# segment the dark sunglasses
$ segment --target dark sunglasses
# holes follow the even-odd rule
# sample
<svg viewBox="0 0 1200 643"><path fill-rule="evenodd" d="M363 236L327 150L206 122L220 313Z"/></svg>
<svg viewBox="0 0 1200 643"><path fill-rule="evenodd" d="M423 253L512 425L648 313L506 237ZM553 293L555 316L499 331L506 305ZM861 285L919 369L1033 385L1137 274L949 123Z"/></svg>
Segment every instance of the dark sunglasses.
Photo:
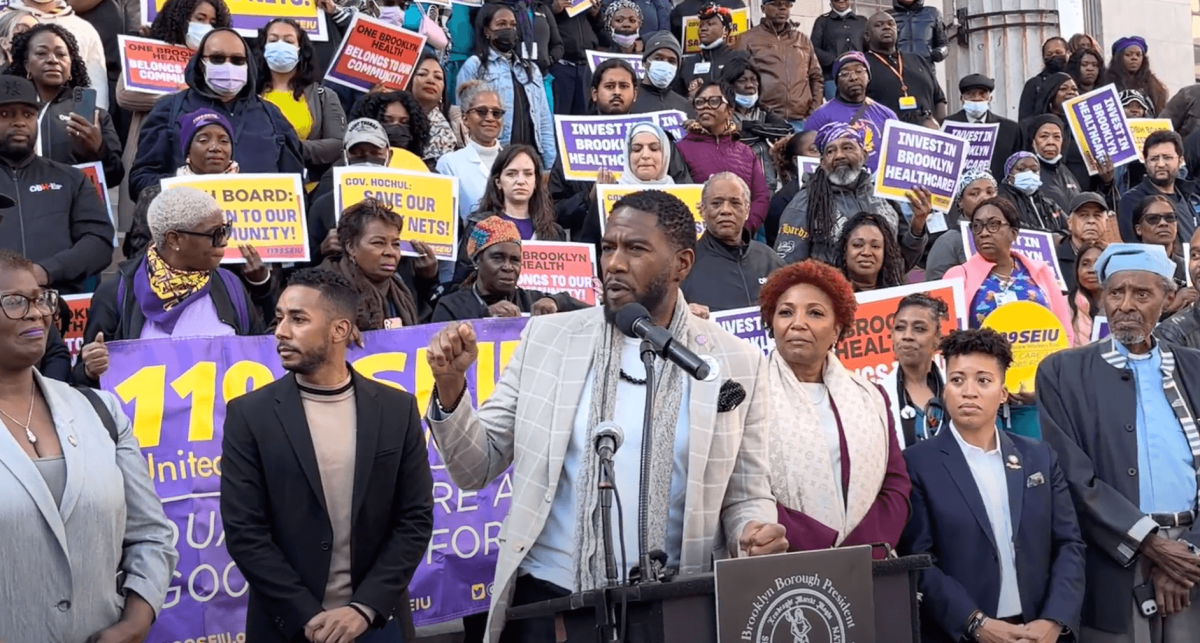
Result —
<svg viewBox="0 0 1200 643"><path fill-rule="evenodd" d="M177 233L191 236L204 237L210 238L213 247L221 247L226 245L232 232L233 225L228 222L208 232L198 232L183 230L176 230Z"/></svg>
<svg viewBox="0 0 1200 643"><path fill-rule="evenodd" d="M1153 226L1159 225L1161 223L1173 224L1177 222L1177 218L1175 214L1150 214L1143 217L1142 222L1148 225Z"/></svg>
<svg viewBox="0 0 1200 643"><path fill-rule="evenodd" d="M220 54L215 54L213 55L205 56L204 59L208 62L215 65L221 65L227 62L231 63L236 66L243 66L247 64L247 57L238 55L228 56Z"/></svg>
<svg viewBox="0 0 1200 643"><path fill-rule="evenodd" d="M506 110L498 108L476 107L466 111L476 114L480 119L487 118L489 114L496 120L502 119L506 113Z"/></svg>

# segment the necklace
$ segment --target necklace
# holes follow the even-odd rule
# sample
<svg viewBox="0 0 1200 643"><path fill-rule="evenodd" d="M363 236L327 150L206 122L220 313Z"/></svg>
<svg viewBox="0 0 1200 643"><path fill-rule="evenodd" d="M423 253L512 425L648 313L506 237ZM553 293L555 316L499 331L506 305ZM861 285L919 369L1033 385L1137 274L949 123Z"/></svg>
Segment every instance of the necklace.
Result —
<svg viewBox="0 0 1200 643"><path fill-rule="evenodd" d="M36 444L37 438L30 429L35 398L35 390L31 390L30 402L26 421L22 424L19 420L0 409L0 414L9 419L25 430L26 436L30 444Z"/></svg>
<svg viewBox="0 0 1200 643"><path fill-rule="evenodd" d="M622 369L620 369L619 374L620 379L632 384L637 385L645 385L647 382L647 380L643 378L642 379L636 378L628 374Z"/></svg>

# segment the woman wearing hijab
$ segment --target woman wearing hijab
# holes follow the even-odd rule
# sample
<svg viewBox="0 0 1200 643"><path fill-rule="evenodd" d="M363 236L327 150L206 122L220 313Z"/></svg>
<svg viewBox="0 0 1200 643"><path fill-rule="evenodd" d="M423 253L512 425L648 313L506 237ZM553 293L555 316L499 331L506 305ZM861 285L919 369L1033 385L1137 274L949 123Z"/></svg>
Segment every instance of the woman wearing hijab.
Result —
<svg viewBox="0 0 1200 643"><path fill-rule="evenodd" d="M1148 96L1153 106L1166 106L1169 97L1167 88L1151 70L1148 54L1148 47L1145 39L1139 36L1119 38L1112 46L1112 61L1107 71L1107 81L1115 84L1118 91L1130 89L1137 90Z"/></svg>

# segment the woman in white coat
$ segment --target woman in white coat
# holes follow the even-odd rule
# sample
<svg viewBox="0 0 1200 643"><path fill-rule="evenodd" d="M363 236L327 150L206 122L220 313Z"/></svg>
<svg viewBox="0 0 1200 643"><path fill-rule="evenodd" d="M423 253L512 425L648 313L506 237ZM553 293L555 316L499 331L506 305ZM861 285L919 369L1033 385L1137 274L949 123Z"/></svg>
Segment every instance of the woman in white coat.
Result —
<svg viewBox="0 0 1200 643"><path fill-rule="evenodd" d="M898 306L891 329L891 341L898 364L880 383L888 397L899 444L902 449L933 436L941 425L942 415L941 397L945 382L943 369L935 359L944 323L949 319L948 306L944 301L922 293L916 293L903 298Z"/></svg>

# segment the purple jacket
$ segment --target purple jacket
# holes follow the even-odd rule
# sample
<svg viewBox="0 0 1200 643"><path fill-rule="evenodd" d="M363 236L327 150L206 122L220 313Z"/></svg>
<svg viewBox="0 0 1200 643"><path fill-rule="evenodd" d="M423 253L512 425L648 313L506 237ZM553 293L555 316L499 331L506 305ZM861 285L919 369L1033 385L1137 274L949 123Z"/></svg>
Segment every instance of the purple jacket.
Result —
<svg viewBox="0 0 1200 643"><path fill-rule="evenodd" d="M766 183L764 171L760 161L749 146L734 139L733 135L714 136L690 131L677 144L677 148L689 167L693 179L698 183L704 183L712 175L722 172L731 172L744 180L751 190L751 208L745 227L752 232L756 231L765 220L771 195Z"/></svg>

